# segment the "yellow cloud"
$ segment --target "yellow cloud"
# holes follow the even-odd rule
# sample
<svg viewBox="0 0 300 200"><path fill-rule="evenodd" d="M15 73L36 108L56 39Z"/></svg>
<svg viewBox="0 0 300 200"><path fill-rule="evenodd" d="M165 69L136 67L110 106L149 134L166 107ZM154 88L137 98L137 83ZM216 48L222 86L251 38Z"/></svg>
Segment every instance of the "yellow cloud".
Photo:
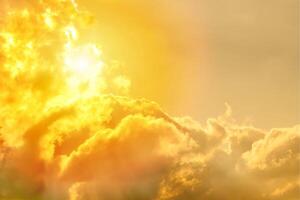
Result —
<svg viewBox="0 0 300 200"><path fill-rule="evenodd" d="M54 196L58 198L69 195L71 199L107 198L126 199L136 197L144 199L150 198L157 199L233 199L287 199L296 199L298 191L299 136L299 127L284 129L275 129L267 132L250 127L239 126L219 119L209 120L207 126L203 128L195 122L190 126L186 119L174 118L167 115L156 104L143 100L136 100L122 97L102 95L94 98L78 101L68 108L56 111L33 126L24 134L24 145L14 149L6 166L17 171L19 177L31 184L35 191L43 187L42 193L47 197Z"/></svg>

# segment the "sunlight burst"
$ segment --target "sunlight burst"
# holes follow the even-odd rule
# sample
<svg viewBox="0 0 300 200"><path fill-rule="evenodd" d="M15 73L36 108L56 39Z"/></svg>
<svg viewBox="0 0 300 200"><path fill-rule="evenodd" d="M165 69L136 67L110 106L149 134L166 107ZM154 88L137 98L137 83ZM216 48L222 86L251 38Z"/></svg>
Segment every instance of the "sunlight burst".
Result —
<svg viewBox="0 0 300 200"><path fill-rule="evenodd" d="M101 74L104 64L103 59L102 61L100 50L94 45L88 45L81 47L74 48L76 47L67 47L64 59L65 69L69 77L69 86L72 88L76 88L84 84L89 84L90 88L98 80Z"/></svg>

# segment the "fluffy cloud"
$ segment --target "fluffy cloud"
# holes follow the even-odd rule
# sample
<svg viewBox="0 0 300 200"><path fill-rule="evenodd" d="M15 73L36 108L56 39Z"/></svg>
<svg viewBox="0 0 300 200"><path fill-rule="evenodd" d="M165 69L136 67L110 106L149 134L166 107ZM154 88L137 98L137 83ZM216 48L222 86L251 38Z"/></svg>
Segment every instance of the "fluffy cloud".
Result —
<svg viewBox="0 0 300 200"><path fill-rule="evenodd" d="M274 129L268 132L249 127L238 126L223 119L210 119L205 127L187 118L173 118L164 113L157 104L144 100L138 100L122 97L102 95L91 99L82 100L75 103L70 107L56 111L30 128L24 134L23 146L13 148L5 168L8 171L13 171L17 176L8 175L10 183L15 183L18 179L24 181L25 186L21 189L46 199L60 198L73 199L129 199L133 198L146 199L277 199L297 199L299 192L299 126L286 129ZM6 190L6 195L15 195L16 186L12 185ZM24 193L20 193L24 200Z"/></svg>
<svg viewBox="0 0 300 200"><path fill-rule="evenodd" d="M195 155L198 159L183 164L172 171L162 183L160 190L160 195L158 199L297 199L299 196L299 136L299 127L295 127L290 129L274 130L265 133L259 132L254 129L246 129L241 127L226 133L228 136L223 140L223 144L213 150L212 154L206 154L201 156Z"/></svg>

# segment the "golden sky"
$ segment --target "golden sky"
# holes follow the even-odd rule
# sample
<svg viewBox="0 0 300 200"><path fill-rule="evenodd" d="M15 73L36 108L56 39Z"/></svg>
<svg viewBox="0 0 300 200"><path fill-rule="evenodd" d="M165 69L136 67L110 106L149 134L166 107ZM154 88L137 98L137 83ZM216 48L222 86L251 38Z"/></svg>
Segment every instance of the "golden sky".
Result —
<svg viewBox="0 0 300 200"><path fill-rule="evenodd" d="M60 0L0 0L0 199L39 200L109 200L149 199L158 200L230 200L234 199L255 200L297 200L300 195L300 161L299 86L297 27L297 1L228 1L224 2L195 0L176 1Z"/></svg>
<svg viewBox="0 0 300 200"><path fill-rule="evenodd" d="M136 0L86 0L78 1L95 15L96 21L91 32L85 35L88 39L92 38L100 43L106 55L123 63L126 67L126 71L132 82L131 94L136 97L146 97L160 103L167 111L177 115L190 115L201 121L219 114L224 110L224 101L233 107L234 115L237 119L248 122L262 128L281 127L290 126L300 121L299 94L300 89L299 76L299 20L298 16L299 8L297 0L247 0L243 1L233 0L222 1L214 0L187 0L183 1L163 0L144 1Z"/></svg>

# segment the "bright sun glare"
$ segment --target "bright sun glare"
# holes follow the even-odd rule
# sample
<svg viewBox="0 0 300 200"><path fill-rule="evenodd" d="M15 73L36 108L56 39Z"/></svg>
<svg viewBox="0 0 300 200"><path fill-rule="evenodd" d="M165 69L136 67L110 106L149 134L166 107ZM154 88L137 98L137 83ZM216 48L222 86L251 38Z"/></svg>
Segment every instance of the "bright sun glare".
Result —
<svg viewBox="0 0 300 200"><path fill-rule="evenodd" d="M76 73L84 74L89 72L91 69L92 62L90 58L84 55L80 55L79 57L73 56L75 57L70 56L65 58L65 63L69 68L71 70Z"/></svg>
<svg viewBox="0 0 300 200"><path fill-rule="evenodd" d="M92 83L96 81L99 77L101 74L102 69L104 65L104 63L101 58L101 53L99 49L94 45L86 45L86 46L75 48L77 47L68 47L66 50L64 59L65 69L66 71L69 75L69 85L73 87L77 87L79 85L83 83Z"/></svg>

